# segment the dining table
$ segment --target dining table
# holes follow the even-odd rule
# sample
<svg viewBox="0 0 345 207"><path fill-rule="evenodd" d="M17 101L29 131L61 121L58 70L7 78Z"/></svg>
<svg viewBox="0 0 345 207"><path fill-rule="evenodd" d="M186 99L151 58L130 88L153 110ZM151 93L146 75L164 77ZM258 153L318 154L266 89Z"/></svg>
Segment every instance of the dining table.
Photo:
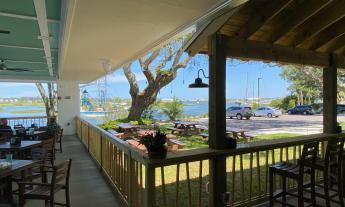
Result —
<svg viewBox="0 0 345 207"><path fill-rule="evenodd" d="M24 178L25 174L25 171L36 166L36 165L40 163L38 161L28 160L18 160L14 159L9 166L4 167L0 167L0 187L3 191L4 192L2 200L2 203L9 204L14 207L13 201L12 182L12 176L18 173L20 173ZM7 162L6 160L2 159L0 159L0 163Z"/></svg>
<svg viewBox="0 0 345 207"><path fill-rule="evenodd" d="M184 130L181 132L186 135L198 134L198 130L196 126L199 123L187 121L175 121L174 124L174 129L176 129L176 131Z"/></svg>
<svg viewBox="0 0 345 207"><path fill-rule="evenodd" d="M232 134L232 137L240 141L244 140L245 141L247 142L251 140L252 138L253 137L248 135L244 134L249 131L248 130L240 128L230 127L226 127L226 133L228 134Z"/></svg>
<svg viewBox="0 0 345 207"><path fill-rule="evenodd" d="M23 134L22 137L26 140L39 140L39 137L47 133L45 132L47 131L43 131L39 130L38 131L34 131L31 133Z"/></svg>
<svg viewBox="0 0 345 207"><path fill-rule="evenodd" d="M0 153L12 153L17 155L17 158L25 158L25 152L33 148L37 147L41 145L41 141L22 140L20 144L16 145L11 145L9 141L0 143Z"/></svg>
<svg viewBox="0 0 345 207"><path fill-rule="evenodd" d="M137 131L140 127L141 126L137 125L129 123L121 123L117 124L117 125L122 132L132 134L136 134Z"/></svg>

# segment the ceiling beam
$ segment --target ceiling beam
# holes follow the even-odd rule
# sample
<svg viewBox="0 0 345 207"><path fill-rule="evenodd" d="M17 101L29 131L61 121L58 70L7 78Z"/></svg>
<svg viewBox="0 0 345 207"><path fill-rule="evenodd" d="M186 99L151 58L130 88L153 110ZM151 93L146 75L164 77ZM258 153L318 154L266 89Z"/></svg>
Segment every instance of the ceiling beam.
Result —
<svg viewBox="0 0 345 207"><path fill-rule="evenodd" d="M53 71L52 60L50 43L50 39L48 29L48 24L47 20L46 9L45 0L33 0L37 16L38 23L40 31L40 34L42 38L42 41L45 54L49 72L50 76L52 76L54 75Z"/></svg>
<svg viewBox="0 0 345 207"><path fill-rule="evenodd" d="M0 44L0 47L14 48L19 49L23 49L38 50L44 50L44 48L31 47L25 46L12 45L8 45ZM57 51L57 49L50 49L53 51Z"/></svg>
<svg viewBox="0 0 345 207"><path fill-rule="evenodd" d="M338 50L344 46L345 44L345 34L344 34L340 36L334 39L333 39L326 44L316 50L316 51L321 52L334 52Z"/></svg>
<svg viewBox="0 0 345 207"><path fill-rule="evenodd" d="M8 59L4 59L5 62L11 62L22 63L37 64L46 64L46 62L37 61L33 61L19 60ZM53 65L55 64L57 63L53 63ZM1 57L0 58L2 61Z"/></svg>
<svg viewBox="0 0 345 207"><path fill-rule="evenodd" d="M226 41L226 48L227 56L230 57L248 60L258 60L270 62L276 62L286 64L311 65L312 66L327 67L329 66L329 54L325 53L314 52L309 50L296 48L285 46L277 45L260 41L247 40L236 38L232 38L228 37ZM344 56L339 56L339 68L345 68L345 60Z"/></svg>
<svg viewBox="0 0 345 207"><path fill-rule="evenodd" d="M3 82L25 82L29 83L44 82L55 82L56 80L56 78L55 77L51 77L43 76L42 77L35 75L37 76L29 76L11 75L1 75L0 73L0 81Z"/></svg>
<svg viewBox="0 0 345 207"><path fill-rule="evenodd" d="M327 5L327 4L331 2L331 0L313 0L312 4L311 2L307 0L308 1L304 1L298 5L296 5L296 8L286 16L281 19L283 20L279 21L275 21L274 24L270 25L274 29L265 37L265 41L266 40L273 43L276 42L281 38L312 16Z"/></svg>
<svg viewBox="0 0 345 207"><path fill-rule="evenodd" d="M274 17L293 1L294 0L276 0L269 3L264 7L262 7L256 12L254 12L245 24L247 26L240 28L242 29L238 32L238 36L245 39L249 38L267 22L271 20Z"/></svg>
<svg viewBox="0 0 345 207"><path fill-rule="evenodd" d="M220 15L217 16L203 25L202 26L193 36L186 44L183 49L188 52L189 56L193 56L198 53L203 46L207 43L208 37L216 32L227 22L229 18L235 14L248 0L232 0L231 3L227 8L220 12Z"/></svg>
<svg viewBox="0 0 345 207"><path fill-rule="evenodd" d="M36 21L38 20L37 17L24 15L14 14L12 13L0 12L0 16L4 16L14 18L29 20ZM52 19L48 19L46 20L50 23L60 23L60 20Z"/></svg>
<svg viewBox="0 0 345 207"><path fill-rule="evenodd" d="M345 34L345 17L343 18L334 24L322 31L318 34L317 35L312 37L305 41L300 44L299 47L312 50L316 50L316 49L320 48L328 43L333 40L344 34Z"/></svg>
<svg viewBox="0 0 345 207"><path fill-rule="evenodd" d="M320 33L320 32L336 22L345 16L345 1L343 0L338 0L327 7L301 25L293 31L292 35L290 35L286 38L284 38L284 43L287 45L291 45L298 46L310 38Z"/></svg>

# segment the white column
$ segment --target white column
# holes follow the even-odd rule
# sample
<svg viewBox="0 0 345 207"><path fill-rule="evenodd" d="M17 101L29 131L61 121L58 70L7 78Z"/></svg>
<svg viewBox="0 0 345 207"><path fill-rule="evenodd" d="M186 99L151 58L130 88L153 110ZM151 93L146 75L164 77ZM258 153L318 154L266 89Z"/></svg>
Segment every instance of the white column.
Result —
<svg viewBox="0 0 345 207"><path fill-rule="evenodd" d="M72 135L76 133L75 118L77 116L79 116L80 112L80 95L79 82L77 81L63 80L59 80L57 83L58 103L57 105L58 115L57 117L59 125L64 129L64 134L67 135Z"/></svg>

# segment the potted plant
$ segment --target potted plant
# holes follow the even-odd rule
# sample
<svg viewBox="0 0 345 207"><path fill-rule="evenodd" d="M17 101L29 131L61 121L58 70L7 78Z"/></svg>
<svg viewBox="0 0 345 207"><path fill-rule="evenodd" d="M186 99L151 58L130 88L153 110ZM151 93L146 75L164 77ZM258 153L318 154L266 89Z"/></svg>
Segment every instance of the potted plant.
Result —
<svg viewBox="0 0 345 207"><path fill-rule="evenodd" d="M166 157L167 151L166 144L165 146L166 140L166 134L161 132L159 130L154 133L149 133L140 139L140 144L143 144L146 148L148 152L148 157L151 159L161 159Z"/></svg>

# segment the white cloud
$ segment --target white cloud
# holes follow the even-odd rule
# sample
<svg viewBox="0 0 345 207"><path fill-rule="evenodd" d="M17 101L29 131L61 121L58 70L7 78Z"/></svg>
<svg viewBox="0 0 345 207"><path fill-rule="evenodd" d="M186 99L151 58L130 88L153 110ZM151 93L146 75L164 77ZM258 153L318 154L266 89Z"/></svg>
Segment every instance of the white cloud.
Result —
<svg viewBox="0 0 345 207"><path fill-rule="evenodd" d="M107 77L107 82L110 83L119 83L128 82L124 74L112 74ZM137 81L142 81L146 80L145 76L141 73L134 73L136 77Z"/></svg>

